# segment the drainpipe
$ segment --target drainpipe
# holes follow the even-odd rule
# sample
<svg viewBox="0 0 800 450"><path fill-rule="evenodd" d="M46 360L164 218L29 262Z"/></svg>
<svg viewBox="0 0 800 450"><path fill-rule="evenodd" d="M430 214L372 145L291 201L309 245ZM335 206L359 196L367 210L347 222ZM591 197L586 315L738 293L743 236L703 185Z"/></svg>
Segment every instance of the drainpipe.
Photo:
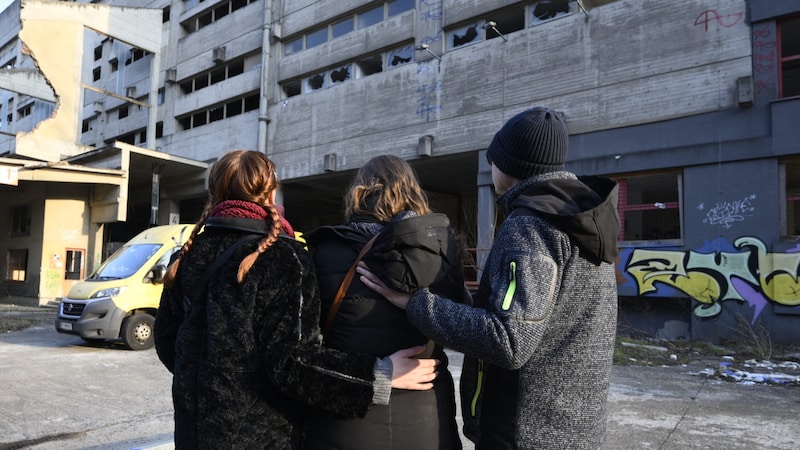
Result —
<svg viewBox="0 0 800 450"><path fill-rule="evenodd" d="M271 45L270 40L272 33L272 13L271 15L272 4L272 0L264 0L264 13L263 24L261 65L259 103L259 116L257 145L258 151L268 155L267 141L268 135L268 125L269 121L268 114L268 79L271 51Z"/></svg>

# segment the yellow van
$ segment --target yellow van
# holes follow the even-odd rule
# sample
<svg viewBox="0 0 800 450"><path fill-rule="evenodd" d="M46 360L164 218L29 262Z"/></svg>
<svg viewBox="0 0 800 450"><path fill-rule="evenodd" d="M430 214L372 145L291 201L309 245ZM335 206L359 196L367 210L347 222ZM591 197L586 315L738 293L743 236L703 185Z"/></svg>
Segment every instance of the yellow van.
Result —
<svg viewBox="0 0 800 450"><path fill-rule="evenodd" d="M183 224L152 227L142 232L129 241L107 259L92 275L75 285L60 302L55 327L58 332L80 336L83 340L91 343L120 338L127 347L134 350L145 350L154 345L153 332L154 319L160 300L166 268L172 255L181 248L191 233L193 225Z"/></svg>

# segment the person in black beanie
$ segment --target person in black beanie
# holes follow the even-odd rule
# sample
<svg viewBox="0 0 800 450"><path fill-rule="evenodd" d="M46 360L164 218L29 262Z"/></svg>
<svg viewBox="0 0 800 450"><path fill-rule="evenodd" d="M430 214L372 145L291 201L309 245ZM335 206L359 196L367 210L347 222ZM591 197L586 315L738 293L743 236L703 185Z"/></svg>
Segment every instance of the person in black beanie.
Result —
<svg viewBox="0 0 800 450"><path fill-rule="evenodd" d="M460 304L422 289L406 295L389 289L363 265L358 270L363 282L399 307L406 308L408 320L431 339L466 355L461 376L461 396L465 435L476 443L476 449L535 449L599 448L603 445L606 426L606 406L616 327L617 296L614 264L618 249L617 183L609 179L595 176L580 177L564 170L568 145L568 128L557 112L538 106L515 115L496 133L486 153L492 168L492 177L499 207L508 215L497 233L481 277L474 306Z"/></svg>

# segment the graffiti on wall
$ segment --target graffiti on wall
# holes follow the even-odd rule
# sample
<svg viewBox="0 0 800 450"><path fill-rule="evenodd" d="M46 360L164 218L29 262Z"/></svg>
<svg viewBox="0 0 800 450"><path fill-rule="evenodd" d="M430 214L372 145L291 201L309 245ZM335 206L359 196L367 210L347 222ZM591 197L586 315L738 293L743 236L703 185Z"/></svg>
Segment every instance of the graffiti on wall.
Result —
<svg viewBox="0 0 800 450"><path fill-rule="evenodd" d="M722 27L727 28L732 27L740 22L745 13L741 12L726 14L721 14L715 10L705 10L696 17L694 22L694 26L703 26L705 32L709 31L709 25L715 23Z"/></svg>
<svg viewBox="0 0 800 450"><path fill-rule="evenodd" d="M415 113L418 117L424 118L426 122L430 122L441 108L440 102L441 80L437 80L438 70L438 61L434 64L432 59L417 64L417 76L416 99L417 107ZM442 0L421 0L420 5L420 20L433 22L436 29L441 30L441 26L443 20L442 5ZM443 38L440 30L435 35L426 35L420 40L421 44L431 45L438 42Z"/></svg>
<svg viewBox="0 0 800 450"><path fill-rule="evenodd" d="M746 218L754 215L755 209L754 203L756 196L752 194L740 200L718 203L707 211L703 223L711 225L720 225L728 229L736 222L742 222ZM705 210L705 204L701 202L698 206L698 210L702 211Z"/></svg>
<svg viewBox="0 0 800 450"><path fill-rule="evenodd" d="M754 309L753 323L769 302L787 306L800 306L800 245L784 253L770 253L763 242L755 237L747 236L736 239L732 244L724 239L719 239L697 250L633 249L625 265L625 270L634 280L639 295L650 295L657 296L668 295L676 289L700 303L693 311L696 316L705 318L717 316L722 310L722 302L732 300L750 304Z"/></svg>

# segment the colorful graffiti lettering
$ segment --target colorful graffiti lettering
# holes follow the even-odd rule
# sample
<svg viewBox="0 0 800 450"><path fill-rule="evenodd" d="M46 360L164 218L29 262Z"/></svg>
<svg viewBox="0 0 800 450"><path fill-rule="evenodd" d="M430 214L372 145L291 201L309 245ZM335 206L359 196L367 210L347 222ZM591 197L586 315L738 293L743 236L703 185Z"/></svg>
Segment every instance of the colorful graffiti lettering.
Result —
<svg viewBox="0 0 800 450"><path fill-rule="evenodd" d="M700 303L693 311L697 317L714 317L722 311L721 301L732 300L750 303L755 309L754 321L768 301L788 306L800 305L800 252L769 253L765 244L756 237L741 237L732 244L726 243L725 250L708 252L646 249L633 249L624 269L634 278L640 295L656 295L663 285L677 289Z"/></svg>

